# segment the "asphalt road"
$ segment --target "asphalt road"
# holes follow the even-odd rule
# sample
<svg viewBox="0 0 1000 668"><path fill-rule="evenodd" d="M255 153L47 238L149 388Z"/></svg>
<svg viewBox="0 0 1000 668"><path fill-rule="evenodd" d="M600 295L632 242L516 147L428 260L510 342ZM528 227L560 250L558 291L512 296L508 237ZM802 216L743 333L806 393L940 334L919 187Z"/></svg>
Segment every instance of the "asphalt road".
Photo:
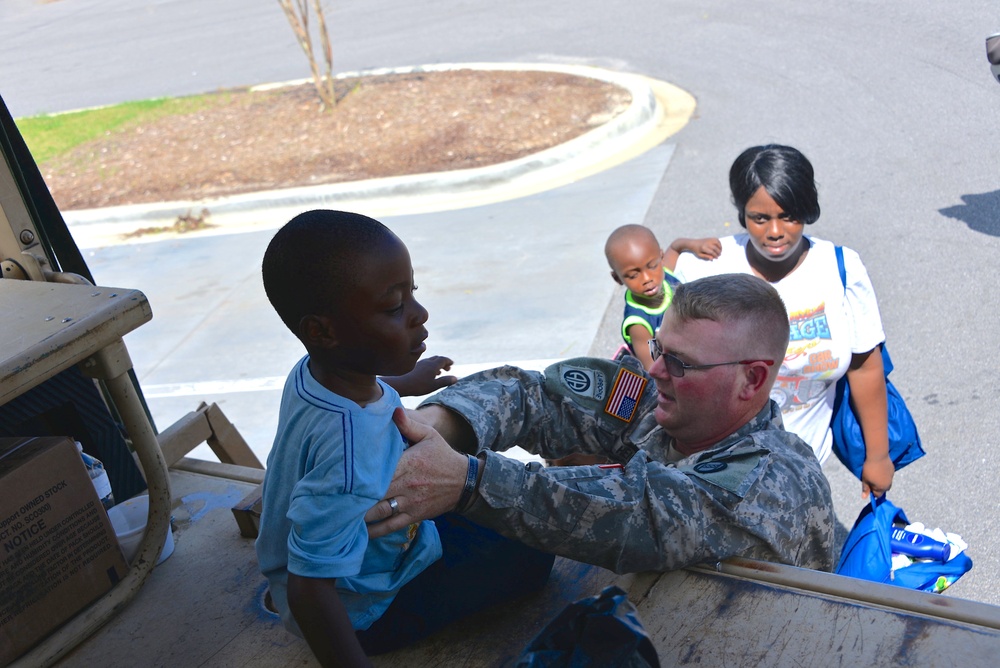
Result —
<svg viewBox="0 0 1000 668"><path fill-rule="evenodd" d="M899 473L890 496L912 519L962 534L977 565L949 594L1000 605L1000 523L996 490L1000 461L997 366L1000 302L995 271L1000 242L1000 86L990 77L983 38L1000 29L1000 10L994 0L797 2L720 0L604 2L591 0L489 3L449 0L432 3L371 0L331 5L337 71L441 62L505 61L583 63L644 74L679 85L699 100L695 119L669 142L675 149L667 162L629 166L629 176L651 168L656 186L641 185L642 201L608 226L640 217L667 243L674 236L724 235L736 225L725 182L729 165L745 146L773 141L796 145L815 163L824 215L810 232L859 250L873 278L896 368L893 377L919 423L929 456ZM236 0L113 3L95 0L67 0L43 4L28 0L0 2L0 87L15 116L306 76L307 68L276 3L245 4ZM577 235L562 192L531 201L539 225ZM861 505L859 487L834 461L827 464L842 521L850 523ZM213 263L225 269L247 261L221 246L193 251L177 264ZM588 259L552 268L553 276L573 278L605 269ZM515 280L491 265L492 281ZM191 284L192 301L204 293ZM166 309L152 302L158 318Z"/></svg>

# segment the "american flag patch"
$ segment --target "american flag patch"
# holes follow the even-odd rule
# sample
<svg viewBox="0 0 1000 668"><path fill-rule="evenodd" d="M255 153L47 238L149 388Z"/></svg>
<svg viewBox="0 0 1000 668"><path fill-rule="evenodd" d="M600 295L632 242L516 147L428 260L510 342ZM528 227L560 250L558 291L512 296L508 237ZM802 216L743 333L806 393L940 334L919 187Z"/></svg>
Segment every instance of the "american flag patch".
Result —
<svg viewBox="0 0 1000 668"><path fill-rule="evenodd" d="M605 412L627 422L631 421L634 416L635 410L647 382L646 378L625 368L621 368L615 381L607 404L605 408Z"/></svg>

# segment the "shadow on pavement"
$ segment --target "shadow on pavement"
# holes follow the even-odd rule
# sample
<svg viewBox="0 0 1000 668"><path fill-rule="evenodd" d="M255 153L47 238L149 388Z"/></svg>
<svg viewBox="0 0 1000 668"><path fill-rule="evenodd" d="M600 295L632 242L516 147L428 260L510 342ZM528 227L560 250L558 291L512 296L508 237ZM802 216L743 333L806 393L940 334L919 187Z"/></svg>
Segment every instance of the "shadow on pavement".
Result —
<svg viewBox="0 0 1000 668"><path fill-rule="evenodd" d="M961 195L963 204L940 209L939 212L945 216L966 223L972 230L993 236L1000 236L1000 189L986 193Z"/></svg>

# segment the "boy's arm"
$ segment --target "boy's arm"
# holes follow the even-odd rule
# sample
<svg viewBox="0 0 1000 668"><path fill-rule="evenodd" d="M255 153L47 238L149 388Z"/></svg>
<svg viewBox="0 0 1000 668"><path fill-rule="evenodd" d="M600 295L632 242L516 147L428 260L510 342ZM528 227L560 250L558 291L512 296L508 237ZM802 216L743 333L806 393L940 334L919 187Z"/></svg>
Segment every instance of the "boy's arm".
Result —
<svg viewBox="0 0 1000 668"><path fill-rule="evenodd" d="M677 248L678 241L687 241L685 240L675 240L663 253L663 265L672 272L676 269L676 263L682 251Z"/></svg>
<svg viewBox="0 0 1000 668"><path fill-rule="evenodd" d="M387 384L394 388L400 396L421 396L429 394L457 382L457 377L449 375L439 376L440 372L449 370L453 363L451 359L443 356L433 356L417 363L412 371L402 376L382 376L381 379Z"/></svg>
<svg viewBox="0 0 1000 668"><path fill-rule="evenodd" d="M677 260L682 252L691 252L701 259L710 260L718 258L721 252L721 242L717 237L696 239L678 238L673 241L663 255L664 266L673 271L676 267Z"/></svg>
<svg viewBox="0 0 1000 668"><path fill-rule="evenodd" d="M647 372L649 371L653 363L649 350L649 346L648 342L652 337L646 328L640 324L633 324L628 328L627 332L630 338L634 356L638 358Z"/></svg>
<svg viewBox="0 0 1000 668"><path fill-rule="evenodd" d="M360 645L347 612L336 589L336 579L331 578L325 579L304 577L289 573L287 587L288 605L312 651L322 666L368 667L372 665Z"/></svg>

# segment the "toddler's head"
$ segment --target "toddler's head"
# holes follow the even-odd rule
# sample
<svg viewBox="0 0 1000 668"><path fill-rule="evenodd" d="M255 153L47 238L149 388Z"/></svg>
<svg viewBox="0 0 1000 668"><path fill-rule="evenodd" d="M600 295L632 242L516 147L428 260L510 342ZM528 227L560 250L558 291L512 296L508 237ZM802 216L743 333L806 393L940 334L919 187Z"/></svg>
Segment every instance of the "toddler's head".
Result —
<svg viewBox="0 0 1000 668"><path fill-rule="evenodd" d="M623 285L637 297L646 300L660 300L663 295L663 252L655 236L650 229L641 225L631 224L616 228L608 238L605 247L605 254L610 267L612 277L618 284Z"/></svg>

